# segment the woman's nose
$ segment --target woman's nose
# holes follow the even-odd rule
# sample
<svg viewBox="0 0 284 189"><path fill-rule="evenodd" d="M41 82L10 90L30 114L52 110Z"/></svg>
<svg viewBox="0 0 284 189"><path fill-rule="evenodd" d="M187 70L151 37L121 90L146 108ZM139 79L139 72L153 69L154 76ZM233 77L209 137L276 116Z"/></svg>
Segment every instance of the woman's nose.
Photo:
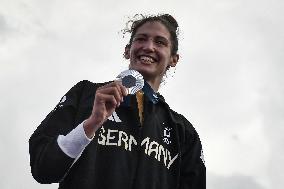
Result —
<svg viewBox="0 0 284 189"><path fill-rule="evenodd" d="M148 39L144 44L143 49L147 51L151 51L151 52L155 51L155 45L153 40L152 39Z"/></svg>

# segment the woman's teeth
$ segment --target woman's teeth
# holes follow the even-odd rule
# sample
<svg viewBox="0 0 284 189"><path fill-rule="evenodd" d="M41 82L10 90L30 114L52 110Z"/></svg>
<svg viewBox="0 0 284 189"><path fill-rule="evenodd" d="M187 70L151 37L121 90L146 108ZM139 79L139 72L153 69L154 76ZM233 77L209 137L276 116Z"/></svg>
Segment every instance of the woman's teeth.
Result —
<svg viewBox="0 0 284 189"><path fill-rule="evenodd" d="M143 63L148 64L150 64L154 62L154 59L150 57L146 56L141 56L140 59Z"/></svg>

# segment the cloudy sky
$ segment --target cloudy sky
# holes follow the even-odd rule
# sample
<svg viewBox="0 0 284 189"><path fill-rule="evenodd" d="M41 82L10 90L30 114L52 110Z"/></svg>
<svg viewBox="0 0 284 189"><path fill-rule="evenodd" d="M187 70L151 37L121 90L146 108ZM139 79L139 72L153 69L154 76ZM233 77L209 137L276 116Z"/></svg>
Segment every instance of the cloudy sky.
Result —
<svg viewBox="0 0 284 189"><path fill-rule="evenodd" d="M180 60L175 71L173 70L160 90L172 108L186 116L195 125L203 144L207 169L208 188L217 189L278 189L283 188L284 168L284 61L284 0L164 0L155 1L77 0L44 1L32 0L0 0L0 95L1 99L0 112L1 123L0 130L0 189L18 188L45 189L55 189L59 185L39 185L32 177L30 173L28 146L28 139L39 124L71 87L79 81L85 79L95 82L112 80L119 72L127 69L128 63L122 56L124 47L129 37L123 36L121 32L129 18L138 13L169 13L175 16L180 25Z"/></svg>

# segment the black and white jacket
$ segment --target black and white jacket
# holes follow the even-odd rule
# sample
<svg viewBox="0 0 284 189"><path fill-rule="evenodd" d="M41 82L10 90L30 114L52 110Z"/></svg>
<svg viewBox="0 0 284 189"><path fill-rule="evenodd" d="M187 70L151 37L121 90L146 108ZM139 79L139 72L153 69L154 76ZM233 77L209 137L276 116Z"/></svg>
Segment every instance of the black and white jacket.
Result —
<svg viewBox="0 0 284 189"><path fill-rule="evenodd" d="M65 94L64 98L46 118L45 118L32 135L29 141L30 163L33 177L40 183L54 183L59 182L59 189L206 189L206 169L204 164L201 143L198 134L191 124L181 115L171 110L161 95L157 95L157 101L153 101L151 93L147 92L144 99L143 124L141 124L139 118L137 104L135 95L128 95L123 104L115 110L113 114L96 133L94 138L84 150L76 162L62 151L58 144L57 139L59 135L66 135L77 126L90 116L94 100L96 89L104 84L95 84L85 80L78 83Z"/></svg>

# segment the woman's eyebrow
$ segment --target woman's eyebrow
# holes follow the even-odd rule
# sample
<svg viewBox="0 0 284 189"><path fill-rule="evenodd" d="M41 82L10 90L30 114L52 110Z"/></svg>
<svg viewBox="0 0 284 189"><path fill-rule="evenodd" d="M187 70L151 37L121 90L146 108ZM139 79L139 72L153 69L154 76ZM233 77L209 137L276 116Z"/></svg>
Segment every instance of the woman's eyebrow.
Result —
<svg viewBox="0 0 284 189"><path fill-rule="evenodd" d="M145 34L135 34L134 37L147 37L149 35Z"/></svg>
<svg viewBox="0 0 284 189"><path fill-rule="evenodd" d="M138 33L140 34L136 34L135 33L134 38L137 37L148 37L148 35L143 33ZM169 39L163 36L156 36L153 38L162 39L167 41L171 41Z"/></svg>
<svg viewBox="0 0 284 189"><path fill-rule="evenodd" d="M169 39L163 36L158 36L155 38L159 39L167 41L167 42L170 41Z"/></svg>

